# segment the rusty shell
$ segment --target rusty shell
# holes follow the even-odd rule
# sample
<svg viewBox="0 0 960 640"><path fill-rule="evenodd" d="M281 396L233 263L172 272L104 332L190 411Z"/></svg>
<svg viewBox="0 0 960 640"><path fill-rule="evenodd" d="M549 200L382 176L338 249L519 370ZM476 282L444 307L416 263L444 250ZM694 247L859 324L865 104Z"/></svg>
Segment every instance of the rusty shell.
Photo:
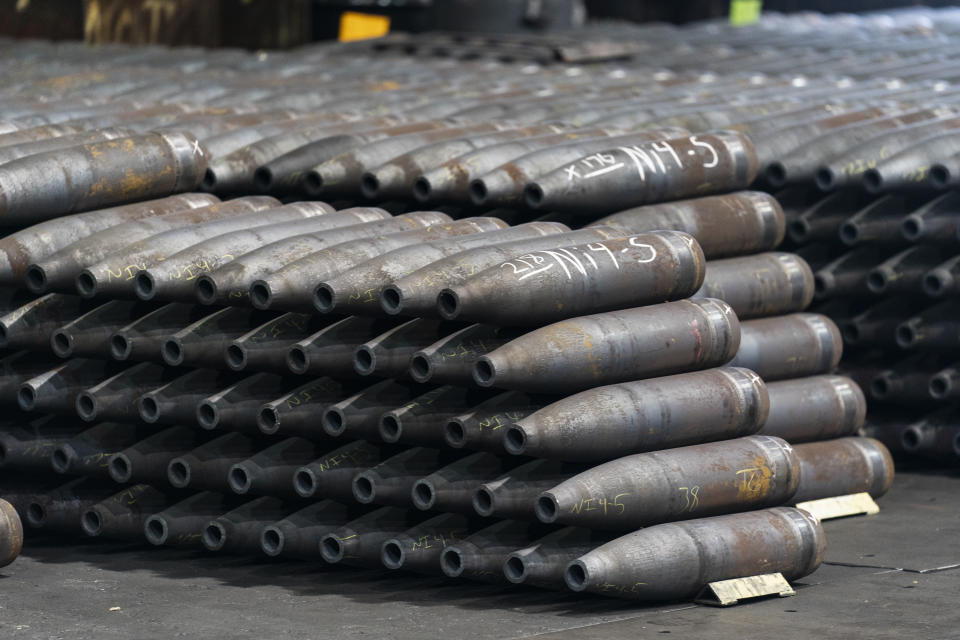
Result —
<svg viewBox="0 0 960 640"><path fill-rule="evenodd" d="M857 383L845 376L821 375L767 383L770 405L769 416L757 434L780 437L791 443L797 443L853 435L864 424L867 406L863 392Z"/></svg>
<svg viewBox="0 0 960 640"><path fill-rule="evenodd" d="M250 300L254 307L306 312L313 312L313 290L317 280L334 276L366 261L393 250L438 238L454 237L498 229L508 226L506 222L492 217L465 218L446 224L433 224L422 229L396 233L387 233L371 237L345 241L313 252L292 261L285 261L282 267L251 283Z"/></svg>
<svg viewBox="0 0 960 640"><path fill-rule="evenodd" d="M241 376L232 372L207 369L198 369L181 375L173 380L141 395L138 401L138 409L141 420L150 424L196 424L196 407L198 403L216 392L231 386L240 380Z"/></svg>
<svg viewBox="0 0 960 640"><path fill-rule="evenodd" d="M136 422L139 417L139 399L145 393L171 381L182 375L180 371L152 363L142 363L132 366L101 382L87 388L76 396L76 414L85 422L104 421Z"/></svg>
<svg viewBox="0 0 960 640"><path fill-rule="evenodd" d="M86 388L100 383L118 373L122 368L116 363L98 360L75 358L67 361L22 383L17 394L18 406L25 411L32 411L74 414L77 397Z"/></svg>
<svg viewBox="0 0 960 640"><path fill-rule="evenodd" d="M113 495L89 507L81 516L81 528L87 536L129 541L142 541L144 525L147 518L170 506L174 501L174 496L145 484L137 484L125 488Z"/></svg>
<svg viewBox="0 0 960 640"><path fill-rule="evenodd" d="M287 354L287 366L294 374L328 375L336 377L355 377L355 353L358 347L401 324L401 320L393 318L378 318L358 316L349 316L334 323L290 347Z"/></svg>
<svg viewBox="0 0 960 640"><path fill-rule="evenodd" d="M703 286L691 297L698 298L704 297L721 299L730 304L740 320L803 311L812 301L814 293L814 275L808 264L801 257L791 253L770 252L744 257L707 261Z"/></svg>
<svg viewBox="0 0 960 640"><path fill-rule="evenodd" d="M474 364L479 357L503 345L525 332L521 329L507 328L484 324L474 324L447 335L429 346L414 353L409 362L409 374L416 382L423 383L471 386L473 382L472 373Z"/></svg>
<svg viewBox="0 0 960 640"><path fill-rule="evenodd" d="M636 234L661 229L671 229L688 233L696 239L708 260L772 250L784 239L786 223L784 213L776 198L768 194L755 191L740 191L735 193L676 201L633 208L601 218L587 227L604 226L622 229L625 234Z"/></svg>
<svg viewBox="0 0 960 640"><path fill-rule="evenodd" d="M415 318L391 328L356 348L355 354L354 369L357 374L363 376L375 375L388 378L404 377L407 373L411 357L418 351L463 328L463 323L446 321L429 318Z"/></svg>
<svg viewBox="0 0 960 640"><path fill-rule="evenodd" d="M103 259L118 247L168 230L181 228L185 225L226 218L258 211L280 205L276 199L267 196L245 197L231 201L139 219L112 226L97 233L79 239L29 265L25 273L25 283L30 290L36 293L51 291L75 291L75 277L82 269Z"/></svg>
<svg viewBox="0 0 960 640"><path fill-rule="evenodd" d="M111 353L110 343L112 335L117 331L158 308L156 304L118 300L105 303L64 324L50 335L50 345L54 353L62 358L78 356L87 357L109 357ZM49 294L57 296L61 294Z"/></svg>
<svg viewBox="0 0 960 640"><path fill-rule="evenodd" d="M536 519L535 506L538 495L544 491L584 471L585 467L581 464L539 459L520 465L498 478L480 485L474 493L473 504L475 511L483 517L512 518L524 520Z"/></svg>
<svg viewBox="0 0 960 640"><path fill-rule="evenodd" d="M540 521L601 529L624 531L659 523L768 507L785 503L796 493L801 477L799 461L791 446L782 439L768 436L749 436L732 440L631 455L599 465L571 478L544 492L536 500L536 514Z"/></svg>
<svg viewBox="0 0 960 640"><path fill-rule="evenodd" d="M110 477L121 484L132 483L162 484L167 479L167 467L173 458L192 449L209 440L209 435L189 427L173 426L158 432L113 455L108 464Z"/></svg>
<svg viewBox="0 0 960 640"><path fill-rule="evenodd" d="M163 360L171 366L220 367L224 364L224 352L234 340L274 318L275 314L257 310L229 307L215 312L166 337L160 349Z"/></svg>
<svg viewBox="0 0 960 640"><path fill-rule="evenodd" d="M840 332L835 323L827 317L820 314L804 313L796 313L782 316L744 321L741 325L741 337L739 349L729 365L751 369L767 381L829 373L838 365L842 354L843 346Z"/></svg>
<svg viewBox="0 0 960 640"><path fill-rule="evenodd" d="M516 208L523 205L524 186L539 176L596 152L603 152L615 144L628 146L657 140L677 138L690 133L677 127L642 131L612 138L599 137L533 151L510 161L470 181L470 197L476 206Z"/></svg>
<svg viewBox="0 0 960 640"><path fill-rule="evenodd" d="M565 576L566 585L574 590L634 600L674 600L694 597L700 589L712 582L769 573L782 573L787 580L795 580L814 572L823 560L826 547L825 535L818 521L804 511L779 507L750 512L658 525L625 535L595 549L569 564Z"/></svg>
<svg viewBox="0 0 960 640"><path fill-rule="evenodd" d="M596 227L473 248L439 259L395 280L383 289L380 295L380 306L386 313L410 316L437 316L436 299L442 289L461 285L473 275L508 260L525 251L553 250L568 245L607 240L622 235L617 229L605 227Z"/></svg>
<svg viewBox="0 0 960 640"><path fill-rule="evenodd" d="M29 265L53 254L81 238L87 237L124 223L183 211L208 207L219 202L219 198L210 194L189 193L67 216L36 224L0 239L0 284L8 285L19 284Z"/></svg>
<svg viewBox="0 0 960 640"><path fill-rule="evenodd" d="M481 527L467 516L451 513L443 513L427 520L384 542L381 547L381 562L389 569L403 569L425 574L440 574L440 557L447 546L458 543Z"/></svg>
<svg viewBox="0 0 960 640"><path fill-rule="evenodd" d="M450 222L449 216L439 212L416 212L387 219L369 219L368 209L360 208L342 211L340 215L354 215L364 222L340 226L335 230L309 235L287 235L287 241L272 242L252 250L227 263L199 276L196 283L196 296L204 304L222 303L249 304L249 290L254 282L272 272L277 266L279 254L282 264L304 257L317 250L345 241L392 232L402 232Z"/></svg>
<svg viewBox="0 0 960 640"><path fill-rule="evenodd" d="M454 238L423 243L394 250L358 265L349 271L317 284L314 291L314 303L316 310L322 313L339 312L376 315L382 313L379 302L381 291L395 280L437 260L472 248L523 239L562 233L570 230L566 225L553 222L534 222L488 232Z"/></svg>
<svg viewBox="0 0 960 640"><path fill-rule="evenodd" d="M730 306L720 300L703 299L674 302L565 320L530 332L480 358L475 365L474 380L481 386L546 393L571 392L606 384L717 366L729 361L740 345L740 325Z"/></svg>
<svg viewBox="0 0 960 640"><path fill-rule="evenodd" d="M448 420L444 428L444 438L447 445L454 448L463 448L500 453L504 451L502 433L502 429L557 400L555 396L535 395L517 391L508 391L497 395Z"/></svg>
<svg viewBox="0 0 960 640"><path fill-rule="evenodd" d="M287 379L274 374L260 373L243 378L230 386L219 390L193 405L195 413L194 422L205 430L224 429L256 434L260 431L257 420L259 408L264 404L274 399L289 389L291 385Z"/></svg>
<svg viewBox="0 0 960 640"><path fill-rule="evenodd" d="M167 546L201 548L202 527L211 520L228 511L236 506L236 497L213 492L201 492L178 502L158 513L152 515L145 520L143 529L146 540L151 544L157 546Z"/></svg>
<svg viewBox="0 0 960 640"><path fill-rule="evenodd" d="M50 472L50 456L55 448L69 441L83 430L87 426L72 419L46 416L32 421L16 420L0 426L0 469L28 470Z"/></svg>
<svg viewBox="0 0 960 640"><path fill-rule="evenodd" d="M153 434L156 430L148 425L141 425L121 423L100 423L78 434L66 442L56 446L50 454L50 463L55 473L105 477L109 476L108 462L112 456L141 440Z"/></svg>
<svg viewBox="0 0 960 640"><path fill-rule="evenodd" d="M232 432L215 438L170 460L166 468L167 478L171 485L179 489L228 491L227 475L232 465L248 459L266 446L258 439L243 434Z"/></svg>
<svg viewBox="0 0 960 640"><path fill-rule="evenodd" d="M517 254L501 264L476 274L460 285L442 290L437 297L438 314L449 320L481 321L508 326L537 326L585 314L612 311L685 298L696 292L704 281L706 262L700 247L692 236L681 232L659 231L597 242Z"/></svg>
<svg viewBox="0 0 960 640"><path fill-rule="evenodd" d="M337 321L337 317L319 317L312 315L297 313L286 313L261 325L232 341L225 351L225 360L228 367L235 371L267 372L284 374L288 373L286 357L290 347L311 335Z"/></svg>
<svg viewBox="0 0 960 640"><path fill-rule="evenodd" d="M196 298L196 286L198 278L204 274L227 265L238 258L257 251L266 245L268 247L312 230L321 237L331 241L339 235L350 238L370 230L366 223L382 221L390 217L388 213L378 208L358 208L339 211L321 220L315 220L310 225L283 223L271 224L256 228L233 231L190 246L166 258L162 264L139 272L136 276L135 289L136 295L142 299L173 299L193 302ZM233 296L235 301L243 301L245 291ZM390 221L386 226L403 225L402 221ZM315 237L307 233L306 238Z"/></svg>
<svg viewBox="0 0 960 640"><path fill-rule="evenodd" d="M355 505L348 505L328 500L322 500L301 509L261 529L260 534L260 543L262 551L273 558L278 556L302 559L319 559L320 553L317 541L322 537L361 515L362 509Z"/></svg>
<svg viewBox="0 0 960 640"><path fill-rule="evenodd" d="M564 588L564 577L568 564L614 538L609 532L596 531L579 527L565 527L536 540L530 545L510 553L503 565L504 576L513 584L526 584L543 588L558 590Z"/></svg>
<svg viewBox="0 0 960 640"><path fill-rule="evenodd" d="M395 455L398 451L395 447L383 446L360 440L355 440L333 450L325 452L321 456L296 470L293 475L293 488L300 497L307 498L328 498L347 503L355 503L353 495L353 478L360 472L366 470Z"/></svg>
<svg viewBox="0 0 960 640"><path fill-rule="evenodd" d="M888 491L894 480L894 463L889 451L882 443L872 438L847 437L837 439L796 445L795 451L800 464L801 474L799 486L791 502L797 504L807 501L864 492L877 499Z"/></svg>
<svg viewBox="0 0 960 640"><path fill-rule="evenodd" d="M44 139L16 145L4 145L0 150L0 164L17 160L39 153L65 149L79 145L102 142L119 138L125 138L133 136L137 133L131 129L117 128L102 128L104 129L91 130Z"/></svg>
<svg viewBox="0 0 960 640"><path fill-rule="evenodd" d="M207 165L207 154L197 138L183 131L159 134L149 134L79 145L66 149L48 151L5 163L0 169L0 184L3 197L0 201L0 215L6 224L31 224L61 215L189 191L198 187Z"/></svg>
<svg viewBox="0 0 960 640"><path fill-rule="evenodd" d="M230 467L227 477L230 488L237 494L284 496L294 497L292 478L298 469L317 457L323 451L316 444L301 438L294 437L285 439Z"/></svg>
<svg viewBox="0 0 960 640"><path fill-rule="evenodd" d="M254 499L208 522L202 529L201 538L204 546L211 551L248 554L256 553L261 547L261 532L264 527L285 517L293 512L296 507L277 498L267 496Z"/></svg>
<svg viewBox="0 0 960 640"><path fill-rule="evenodd" d="M503 582L505 578L502 569L504 563L512 552L527 545L549 532L550 528L538 523L509 520L505 520L491 525L444 549L440 558L440 567L445 575L452 578L462 578L486 582Z"/></svg>
<svg viewBox="0 0 960 640"><path fill-rule="evenodd" d="M322 377L300 385L276 399L261 405L257 415L257 422L261 431L266 434L295 435L322 442L329 441L329 437L323 430L317 416L323 414L329 406L354 392L358 384L346 384L329 377Z"/></svg>
<svg viewBox="0 0 960 640"><path fill-rule="evenodd" d="M525 187L525 203L533 209L562 210L588 209L611 212L646 203L679 199L712 192L725 192L748 188L758 172L757 158L753 145L746 136L735 132L720 132L608 149L582 158L578 161L539 177Z"/></svg>
<svg viewBox="0 0 960 640"><path fill-rule="evenodd" d="M462 458L416 481L411 488L411 499L415 507L421 510L436 510L474 515L475 511L472 502L476 490L482 483L499 477L525 460L494 455L489 453L479 452Z"/></svg>
<svg viewBox="0 0 960 640"><path fill-rule="evenodd" d="M718 368L708 370L594 388L557 401L514 423L503 431L504 447L511 454L583 462L601 462L630 454L740 437L755 434L767 419L769 404L766 386L756 374L746 369Z"/></svg>
<svg viewBox="0 0 960 640"><path fill-rule="evenodd" d="M362 504L372 503L405 508L412 505L411 493L413 486L421 477L431 474L462 456L458 452L454 454L450 452L420 447L414 447L401 452L366 470L360 472L353 478L353 494L355 499Z"/></svg>
<svg viewBox="0 0 960 640"><path fill-rule="evenodd" d="M77 275L75 283L77 292L84 297L103 295L114 297L135 297L136 274L151 267L155 267L180 251L204 241L233 231L279 224L285 222L302 222L305 231L310 231L312 218L334 213L333 207L324 203L303 202L290 204L224 219L211 221L163 232L138 241L112 252L103 260L85 268Z"/></svg>
<svg viewBox="0 0 960 640"><path fill-rule="evenodd" d="M381 549L384 543L424 521L428 518L420 511L390 507L381 507L349 522L321 538L319 544L321 554L324 560L332 564L341 562L345 564L381 568Z"/></svg>

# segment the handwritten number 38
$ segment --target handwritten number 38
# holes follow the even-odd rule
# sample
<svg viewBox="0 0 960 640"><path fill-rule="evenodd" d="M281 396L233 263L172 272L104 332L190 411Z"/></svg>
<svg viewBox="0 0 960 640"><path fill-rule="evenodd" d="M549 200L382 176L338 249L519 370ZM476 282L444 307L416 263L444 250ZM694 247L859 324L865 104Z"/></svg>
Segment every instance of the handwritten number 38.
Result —
<svg viewBox="0 0 960 640"><path fill-rule="evenodd" d="M685 500L685 504L681 511L681 512L686 511L691 512L699 506L699 494L700 486L694 486L692 487L678 487L679 491L683 492Z"/></svg>

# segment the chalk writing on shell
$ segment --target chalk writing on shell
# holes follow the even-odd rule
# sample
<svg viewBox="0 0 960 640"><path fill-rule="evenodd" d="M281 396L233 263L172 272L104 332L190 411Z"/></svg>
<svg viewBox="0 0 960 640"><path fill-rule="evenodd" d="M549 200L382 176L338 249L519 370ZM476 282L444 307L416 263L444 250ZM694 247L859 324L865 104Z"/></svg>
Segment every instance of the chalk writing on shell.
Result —
<svg viewBox="0 0 960 640"><path fill-rule="evenodd" d="M719 165L720 157L714 146L707 142L699 140L697 136L692 136L684 141L660 141L642 145L623 146L611 151L595 153L581 158L563 169L568 181L587 180L605 175L632 166L642 181L650 175L665 174L671 170L686 170L685 158L698 160L704 169L711 169ZM676 147L688 146L679 154Z"/></svg>
<svg viewBox="0 0 960 640"><path fill-rule="evenodd" d="M520 281L554 269L561 270L570 281L579 276L586 276L591 272L600 271L604 262L619 270L622 264L627 261L643 264L651 262L657 258L657 251L652 245L643 243L638 236L628 238L627 246L620 247L624 244L622 240L592 243L581 247L575 247L536 251L522 255L501 265L501 268L512 268L512 273Z"/></svg>

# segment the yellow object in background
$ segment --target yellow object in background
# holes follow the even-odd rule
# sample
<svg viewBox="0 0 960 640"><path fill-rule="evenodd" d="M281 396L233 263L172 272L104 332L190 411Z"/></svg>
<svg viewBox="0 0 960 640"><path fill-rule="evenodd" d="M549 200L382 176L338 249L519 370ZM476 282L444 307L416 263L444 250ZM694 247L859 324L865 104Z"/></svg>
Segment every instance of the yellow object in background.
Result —
<svg viewBox="0 0 960 640"><path fill-rule="evenodd" d="M381 37L389 33L390 25L390 18L385 16L352 12L344 12L340 18L339 41L343 42Z"/></svg>
<svg viewBox="0 0 960 640"><path fill-rule="evenodd" d="M731 0L730 15L730 23L736 26L745 25L757 22L761 14L762 0Z"/></svg>

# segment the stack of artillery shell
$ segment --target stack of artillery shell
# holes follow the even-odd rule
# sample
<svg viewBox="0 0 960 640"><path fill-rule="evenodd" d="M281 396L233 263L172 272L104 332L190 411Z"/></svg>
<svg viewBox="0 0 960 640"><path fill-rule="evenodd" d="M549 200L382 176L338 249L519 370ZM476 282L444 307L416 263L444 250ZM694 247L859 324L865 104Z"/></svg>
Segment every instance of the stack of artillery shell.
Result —
<svg viewBox="0 0 960 640"><path fill-rule="evenodd" d="M798 252L809 257L815 266L816 309L833 318L839 327L847 352L839 368L862 385L871 400L866 432L884 441L895 452L914 454L943 462L960 461L960 424L957 411L960 352L960 324L954 282L960 257L958 198L956 192L938 193L918 188L876 195L853 189L825 196L795 188L778 195L789 211L788 236Z"/></svg>
<svg viewBox="0 0 960 640"><path fill-rule="evenodd" d="M505 581L647 599L691 597L704 580L679 580L639 590L632 579L648 566L605 566L602 557L652 547L681 530L691 546L682 556L716 579L750 575L760 569L760 555L725 556L744 531L759 529L777 555L764 566L795 579L817 568L824 538L817 522L784 504L859 491L882 495L893 476L888 456L880 443L849 437L861 424L865 406L855 382L828 374L841 354L835 328L822 316L802 313L813 294L813 275L801 257L771 251L783 238L785 219L775 198L759 192L739 192L626 209L576 231L554 221L511 225L491 216L453 220L438 211L392 215L376 207L338 210L322 203L279 204L268 197L247 197L189 210L192 196L132 206L149 211L130 223L124 207L60 219L74 235L81 217L100 231L68 242L43 222L0 240L0 251L30 248L6 282L23 281L40 296L0 316L0 338L12 354L2 360L0 403L22 413L0 428L0 461L33 479L7 489L28 527L234 552L310 558L492 581ZM219 306L201 305L203 274L244 294L225 296ZM290 258L263 250L289 239L310 243ZM230 281L218 275L233 265L245 265ZM298 311L274 310L273 298ZM268 281L269 297L255 294Z"/></svg>
<svg viewBox="0 0 960 640"><path fill-rule="evenodd" d="M740 31L706 24L683 28L594 26L575 37L586 47L572 46L570 35L543 36L537 45L493 39L483 46L436 34L377 44L307 47L262 58L241 54L231 57L176 50L76 50L71 45L2 45L11 80L0 90L0 189L0 225L18 227L60 215L201 188L225 196L265 193L277 197L316 198L359 205L390 205L392 211L439 205L470 213L501 209L515 221L546 215L590 217L637 205L747 188L752 184L777 188L816 182L824 191L863 185L875 194L920 187L944 189L959 183L960 93L951 88L953 48L942 46L955 31L951 13L924 10L911 14L943 38L916 38L906 21L829 22L829 33L813 45L800 17ZM591 67L531 64L517 51L550 50L559 60L591 60ZM381 55L395 47L434 55ZM787 53L771 60L771 44ZM461 56L491 58L482 62L458 60Z"/></svg>
<svg viewBox="0 0 960 640"><path fill-rule="evenodd" d="M875 404L869 428L898 424L897 449L956 451L956 258L960 113L956 77L955 15L920 9L892 20L822 20L815 39L802 18L772 17L761 27L591 27L574 44L569 36L465 42L437 35L257 55L0 43L10 80L0 90L0 348L0 403L9 413L0 427L0 489L28 528L394 569L645 599L690 598L707 581L779 571L792 580L817 569L825 545L819 524L792 504L846 493L885 493L894 472L885 445L863 436L866 388ZM527 64L544 53L586 66ZM910 29L921 25L937 38L917 38Z"/></svg>

